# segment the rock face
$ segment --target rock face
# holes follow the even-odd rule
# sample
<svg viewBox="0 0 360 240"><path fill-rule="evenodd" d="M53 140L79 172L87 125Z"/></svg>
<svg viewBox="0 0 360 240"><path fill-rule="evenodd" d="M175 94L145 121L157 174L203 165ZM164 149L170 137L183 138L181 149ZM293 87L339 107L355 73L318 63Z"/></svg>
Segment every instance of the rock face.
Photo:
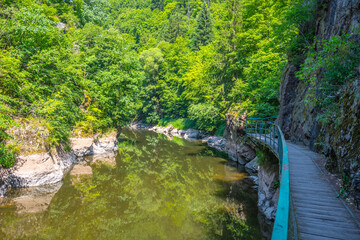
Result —
<svg viewBox="0 0 360 240"><path fill-rule="evenodd" d="M220 151L225 151L226 140L222 137L216 136L209 136L211 137L207 137L202 140L203 142L207 142L207 143L209 146L214 148Z"/></svg>
<svg viewBox="0 0 360 240"><path fill-rule="evenodd" d="M258 192L258 198L259 220L262 222L261 226L263 235L268 237L270 240L277 207L279 190L274 187L279 177L278 164L270 164L263 166L258 166L258 159L256 156L256 151L262 151L261 149L257 149L244 135L243 126L243 122L241 118L234 117L230 112L226 117L227 121L226 129L224 134L226 141L225 151L228 151L229 155L233 160L245 165L245 170L251 175L250 179L252 179ZM270 163L274 161L266 161ZM272 156L268 157L272 159Z"/></svg>
<svg viewBox="0 0 360 240"><path fill-rule="evenodd" d="M265 215L267 219L274 221L276 213L277 205L279 194L279 188L275 188L275 183L279 180L278 170L276 166L264 166L259 169L258 176L259 180L258 195L258 203L259 211Z"/></svg>
<svg viewBox="0 0 360 240"><path fill-rule="evenodd" d="M310 104L305 104L304 100L310 94L310 90L307 84L298 80L295 74L299 69L299 64L290 63L286 68L282 79L280 99L281 106L279 116L277 120L285 135L285 137L294 141L301 142L318 152L322 152L326 156L327 160L326 166L329 171L337 173L348 173L353 185L353 189L360 189L360 182L354 177L360 175L360 99L359 95L360 89L360 66L357 70L357 80L346 84L337 92L336 97L337 106L342 116L333 116L325 123L318 120L322 110L316 108ZM336 35L340 35L343 33L350 33L360 27L360 0L322 0L318 6L316 19L311 24L315 26L315 35L318 40L327 40ZM360 194L354 193L358 202L360 207ZM353 40L360 42L358 37L355 36ZM316 82L321 82L320 76Z"/></svg>
<svg viewBox="0 0 360 240"><path fill-rule="evenodd" d="M17 188L39 186L60 182L72 166L80 160L78 159L85 156L102 153L113 152L117 150L117 139L114 133L113 135L98 139L88 138L76 138L70 139L72 151L68 152L59 147L54 151L18 157L15 166L9 169L0 169L0 197L3 197L8 188Z"/></svg>
<svg viewBox="0 0 360 240"><path fill-rule="evenodd" d="M71 143L71 147L73 152L76 156L77 157L81 157L88 156L96 154L100 154L108 152L116 151L117 149L117 139L115 134L112 135L98 139L90 138L73 138L69 139Z"/></svg>
<svg viewBox="0 0 360 240"><path fill-rule="evenodd" d="M245 133L242 129L244 123L243 118L246 116L235 117L231 114L226 115L226 128L224 134L225 139L227 140L225 148L225 151L228 152L230 158L234 161L236 161L243 165L245 165L256 157L256 152L254 151L254 147L249 145L244 139Z"/></svg>
<svg viewBox="0 0 360 240"><path fill-rule="evenodd" d="M257 176L258 174L259 165L258 164L258 159L257 157L255 158L251 161L245 165L245 168L248 173L253 176Z"/></svg>
<svg viewBox="0 0 360 240"><path fill-rule="evenodd" d="M1 198L9 187L16 188L26 187L39 186L56 183L62 180L65 172L77 161L74 154L70 152L67 152L59 148L52 153L48 152L48 153L35 154L26 156L19 156L17 160L17 164L13 167L7 170L2 170L0 197L1 195Z"/></svg>
<svg viewBox="0 0 360 240"><path fill-rule="evenodd" d="M94 143L94 139L90 138L70 138L71 146L72 150L76 157L80 157L92 155L94 154L93 143Z"/></svg>
<svg viewBox="0 0 360 240"><path fill-rule="evenodd" d="M117 143L117 139L115 135L112 136L106 137L105 137L98 140L95 140L93 144L93 150L94 154L101 154L109 152L113 152L117 150L118 148Z"/></svg>

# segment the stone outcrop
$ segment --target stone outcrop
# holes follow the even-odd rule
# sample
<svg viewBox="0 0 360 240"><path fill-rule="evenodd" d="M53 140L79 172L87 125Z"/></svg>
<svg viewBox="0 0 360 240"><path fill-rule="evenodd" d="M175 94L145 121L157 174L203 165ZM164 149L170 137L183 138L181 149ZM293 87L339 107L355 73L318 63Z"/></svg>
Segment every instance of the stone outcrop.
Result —
<svg viewBox="0 0 360 240"><path fill-rule="evenodd" d="M319 122L319 117L323 110L309 104L305 104L304 100L311 92L308 85L304 82L296 78L296 73L299 69L299 63L293 63L291 58L290 63L286 68L283 75L281 87L280 102L281 105L278 120L277 121L281 127L287 139L305 144L315 151L323 153L327 159L326 168L333 173L346 173L351 180L356 201L360 204L360 182L355 176L360 176L360 100L359 96L360 88L360 67L357 68L356 79L343 85L335 95L335 100L339 115L334 114L328 118L327 122ZM315 26L315 35L318 40L327 40L336 35L340 35L344 33L351 33L360 27L360 0L322 0L318 5L317 14L314 21L308 24ZM360 43L359 36L355 35L351 39ZM323 81L321 74L319 74L317 80L317 84ZM303 60L307 57L303 55Z"/></svg>
<svg viewBox="0 0 360 240"><path fill-rule="evenodd" d="M57 183L60 182L73 165L79 162L82 157L97 154L112 153L117 150L117 139L115 133L112 135L97 139L91 138L74 138L70 139L71 149L68 153L63 148L59 147L48 152L26 155L21 155L17 157L15 166L9 169L0 169L0 197L3 197L8 188L18 188L39 186Z"/></svg>
<svg viewBox="0 0 360 240"><path fill-rule="evenodd" d="M80 157L92 155L94 154L93 143L94 143L94 139L90 138L70 138L71 148L76 157Z"/></svg>
<svg viewBox="0 0 360 240"><path fill-rule="evenodd" d="M81 157L88 156L96 154L100 154L117 150L117 140L115 134L111 135L113 136L109 136L98 139L90 138L73 138L69 139L71 144L71 148L76 157Z"/></svg>
<svg viewBox="0 0 360 240"><path fill-rule="evenodd" d="M259 211L265 215L267 219L274 221L275 219L276 212L279 194L279 188L275 188L275 184L279 178L278 170L277 166L263 166L259 169L258 176L259 180L258 193L258 205Z"/></svg>
<svg viewBox="0 0 360 240"><path fill-rule="evenodd" d="M210 137L205 137L202 141L202 142L206 142L209 146L214 148L220 151L225 151L225 147L227 142L223 137L215 136L208 136Z"/></svg>
<svg viewBox="0 0 360 240"><path fill-rule="evenodd" d="M226 116L227 122L224 134L226 140L226 144L225 148L231 159L245 165L245 170L252 176L248 177L253 180L255 187L258 191L258 207L260 215L259 220L261 220L262 231L265 236L271 236L272 227L275 217L278 200L279 190L274 187L279 177L278 164L270 164L263 166L259 166L256 151L262 151L262 149L258 148L245 136L245 132L243 130L244 122L242 119L246 116L235 117L230 113ZM267 158L268 157L270 161L264 161L269 163L273 156L266 156L269 152L261 154Z"/></svg>
<svg viewBox="0 0 360 240"><path fill-rule="evenodd" d="M2 197L5 193L8 188L15 188L39 186L56 183L62 180L66 172L76 161L75 155L71 152L67 152L60 148L59 148L52 152L42 153L25 156L20 156L17 158L17 162L15 166L9 169L1 169L0 197Z"/></svg>
<svg viewBox="0 0 360 240"><path fill-rule="evenodd" d="M255 158L245 165L245 168L248 173L253 176L257 176L258 174L259 167L258 163L258 159L256 156Z"/></svg>

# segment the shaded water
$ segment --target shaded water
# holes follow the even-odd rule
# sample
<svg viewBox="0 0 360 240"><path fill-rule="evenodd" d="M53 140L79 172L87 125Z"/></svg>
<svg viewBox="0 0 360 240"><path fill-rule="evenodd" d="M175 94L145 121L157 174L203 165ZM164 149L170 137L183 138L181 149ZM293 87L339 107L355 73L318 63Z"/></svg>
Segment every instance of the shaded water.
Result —
<svg viewBox="0 0 360 240"><path fill-rule="evenodd" d="M190 142L177 138L169 139L165 136L150 132L124 130L121 136L118 154L113 155L88 157L83 164L74 167L61 184L38 188L17 190L12 191L7 198L0 200L0 239L152 239L261 239L257 218L256 193L251 187L251 183L246 174L233 163L227 161L222 154L198 142Z"/></svg>

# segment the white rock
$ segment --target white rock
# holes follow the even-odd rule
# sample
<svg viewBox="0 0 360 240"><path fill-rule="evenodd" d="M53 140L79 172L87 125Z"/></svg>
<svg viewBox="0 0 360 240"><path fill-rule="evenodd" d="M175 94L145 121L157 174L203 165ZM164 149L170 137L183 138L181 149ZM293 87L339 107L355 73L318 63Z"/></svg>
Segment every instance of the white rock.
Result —
<svg viewBox="0 0 360 240"><path fill-rule="evenodd" d="M188 138L194 139L198 139L199 137L199 131L193 129L189 129L187 130L186 130L184 135L185 139L190 139Z"/></svg>
<svg viewBox="0 0 360 240"><path fill-rule="evenodd" d="M94 153L93 149L93 145L94 139L92 138L71 138L69 139L70 141L72 150L77 157L80 157L92 155Z"/></svg>
<svg viewBox="0 0 360 240"><path fill-rule="evenodd" d="M112 152L117 150L117 141L116 136L113 136L109 137L101 138L95 141L94 142L92 146L93 146L93 153L96 154L100 154L108 152Z"/></svg>

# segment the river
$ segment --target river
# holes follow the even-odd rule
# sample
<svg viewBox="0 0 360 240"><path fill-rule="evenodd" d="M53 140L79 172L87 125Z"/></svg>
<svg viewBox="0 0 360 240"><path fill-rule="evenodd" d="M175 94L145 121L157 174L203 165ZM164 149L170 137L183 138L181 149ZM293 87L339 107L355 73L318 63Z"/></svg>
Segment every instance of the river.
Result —
<svg viewBox="0 0 360 240"><path fill-rule="evenodd" d="M191 142L175 137L171 139L164 135L146 131L133 131L125 128L120 136L118 153L87 157L67 174L63 182L55 185L34 188L11 190L6 198L0 200L0 239L132 239L136 240L149 239L198 239L261 239L260 229L257 217L257 192L252 187L252 183L243 169L227 159L226 155L210 148L198 141Z"/></svg>

